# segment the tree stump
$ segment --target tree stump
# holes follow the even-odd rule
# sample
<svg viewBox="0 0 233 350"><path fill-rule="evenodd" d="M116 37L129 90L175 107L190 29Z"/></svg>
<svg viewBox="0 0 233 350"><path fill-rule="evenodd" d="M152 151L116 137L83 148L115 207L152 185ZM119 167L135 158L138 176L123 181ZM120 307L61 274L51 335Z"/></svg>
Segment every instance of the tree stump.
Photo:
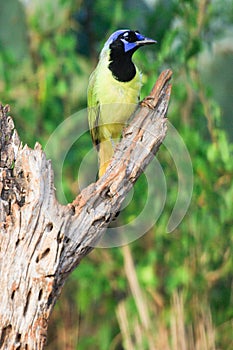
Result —
<svg viewBox="0 0 233 350"><path fill-rule="evenodd" d="M151 93L139 106L131 123L124 131L123 139L118 146L111 163L105 175L82 191L73 202L65 206L58 203L55 193L51 163L46 157L40 145L36 143L34 149L22 145L12 119L9 115L9 106L0 106L1 146L0 171L0 320L0 349L36 350L43 349L47 336L48 320L54 305L69 274L92 249L116 214L119 210L122 202L133 185L159 148L166 134L166 117L171 89L170 81L172 74L171 69L162 72Z"/></svg>

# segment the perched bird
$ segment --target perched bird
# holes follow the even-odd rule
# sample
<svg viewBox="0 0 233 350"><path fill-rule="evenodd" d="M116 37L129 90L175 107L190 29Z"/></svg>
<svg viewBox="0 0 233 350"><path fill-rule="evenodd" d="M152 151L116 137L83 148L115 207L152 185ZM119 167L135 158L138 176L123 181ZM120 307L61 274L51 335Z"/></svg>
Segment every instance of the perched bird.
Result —
<svg viewBox="0 0 233 350"><path fill-rule="evenodd" d="M145 37L137 31L126 30L118 30L111 35L102 49L97 67L93 72L90 77L88 89L88 118L90 130L93 142L98 152L99 164L99 178L103 175L113 155L116 143L119 142L123 128L128 119L134 111L139 100L139 96L141 87L141 74L138 69L132 61L132 56L137 49L142 46L156 43L156 41Z"/></svg>

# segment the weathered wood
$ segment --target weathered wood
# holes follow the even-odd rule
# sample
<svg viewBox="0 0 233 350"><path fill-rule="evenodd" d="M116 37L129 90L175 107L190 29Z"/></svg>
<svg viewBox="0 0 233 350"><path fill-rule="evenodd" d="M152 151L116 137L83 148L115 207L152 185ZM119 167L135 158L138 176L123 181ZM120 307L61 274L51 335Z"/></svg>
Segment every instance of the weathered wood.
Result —
<svg viewBox="0 0 233 350"><path fill-rule="evenodd" d="M39 144L36 144L34 150L22 145L14 126L12 118L8 116L9 107L0 106L1 145L0 172L0 260L0 349L42 349L46 341L48 322L49 316L68 275L88 253L94 246L118 211L126 195L159 148L166 134L166 116L171 88L169 81L173 72L167 70L161 74L149 97L144 100L137 110L133 120L124 132L124 136L115 153L112 161L105 175L82 191L72 203L64 207L56 200L51 163L46 157Z"/></svg>

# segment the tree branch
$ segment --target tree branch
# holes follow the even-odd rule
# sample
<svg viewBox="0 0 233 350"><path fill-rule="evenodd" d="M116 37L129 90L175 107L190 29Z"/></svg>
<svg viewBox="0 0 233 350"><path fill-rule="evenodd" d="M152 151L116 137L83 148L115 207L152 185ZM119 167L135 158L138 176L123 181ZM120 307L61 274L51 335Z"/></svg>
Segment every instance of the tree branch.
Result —
<svg viewBox="0 0 233 350"><path fill-rule="evenodd" d="M15 129L11 117L7 116L10 107L0 107L1 138L0 179L0 217L1 221L0 242L0 283L2 292L0 294L0 348L8 349L42 349L45 343L47 334L48 319L62 287L68 275L88 253L101 237L104 231L119 210L124 199L131 188L158 150L166 134L166 116L171 90L170 80L172 75L171 69L162 72L149 97L144 100L138 108L130 125L125 129L122 141L118 145L112 161L105 175L82 191L72 203L62 207L56 200L51 163L46 157L39 144L36 144L34 150L22 145Z"/></svg>

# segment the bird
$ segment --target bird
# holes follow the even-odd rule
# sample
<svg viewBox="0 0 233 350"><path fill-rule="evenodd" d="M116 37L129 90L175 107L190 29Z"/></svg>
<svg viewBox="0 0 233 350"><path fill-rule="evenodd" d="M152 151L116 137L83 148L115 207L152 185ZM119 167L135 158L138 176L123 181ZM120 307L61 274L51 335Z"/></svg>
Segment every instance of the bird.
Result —
<svg viewBox="0 0 233 350"><path fill-rule="evenodd" d="M90 76L87 92L88 118L89 127L93 143L97 150L99 162L99 178L104 174L114 153L115 146L120 140L123 129L127 121L134 111L139 101L139 97L142 84L142 74L132 60L133 54L141 47L145 45L155 44L157 41L146 37L136 30L124 29L119 29L110 36L104 45L99 57L98 63L95 69Z"/></svg>

